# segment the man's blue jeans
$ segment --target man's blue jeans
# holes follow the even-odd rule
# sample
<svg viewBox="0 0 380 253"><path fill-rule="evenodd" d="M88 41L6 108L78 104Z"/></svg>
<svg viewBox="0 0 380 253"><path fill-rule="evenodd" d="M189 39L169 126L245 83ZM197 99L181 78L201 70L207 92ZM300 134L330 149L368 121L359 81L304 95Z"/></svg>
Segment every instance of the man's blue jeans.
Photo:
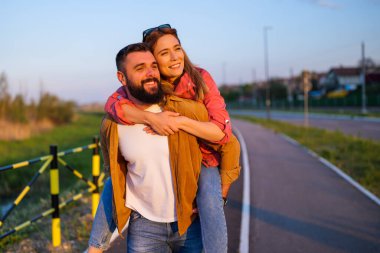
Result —
<svg viewBox="0 0 380 253"><path fill-rule="evenodd" d="M200 219L203 245L205 253L212 253L216 252L220 253L227 252L227 230L223 206L223 202L221 194L221 181L218 169L217 167L207 168L202 166L201 172L198 184L197 203ZM89 245L101 249L107 249L109 246L109 240L116 226L112 218L112 184L110 179L108 179L104 186L101 198L93 224L89 242Z"/></svg>
<svg viewBox="0 0 380 253"><path fill-rule="evenodd" d="M178 232L178 226L177 222L165 223L151 221L145 218L138 213L133 211L131 214L128 230L127 241L127 252L132 253L168 253L172 252L185 253L200 253L202 250L201 232L199 218L196 218L187 230L186 233L180 236Z"/></svg>

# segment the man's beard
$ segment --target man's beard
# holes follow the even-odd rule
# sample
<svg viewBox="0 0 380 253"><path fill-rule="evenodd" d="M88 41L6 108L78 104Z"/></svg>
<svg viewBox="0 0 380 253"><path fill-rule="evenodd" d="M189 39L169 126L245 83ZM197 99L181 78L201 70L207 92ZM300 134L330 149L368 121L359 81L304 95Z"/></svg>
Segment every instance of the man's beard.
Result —
<svg viewBox="0 0 380 253"><path fill-rule="evenodd" d="M160 81L156 78L149 78L141 81L141 85L137 85L131 81L132 80L127 79L127 85L126 87L129 91L132 96L142 102L148 104L155 104L161 102L163 98L164 94L163 90L162 89ZM147 92L144 87L146 82L150 82L153 81L157 82L157 88L156 92L152 93Z"/></svg>

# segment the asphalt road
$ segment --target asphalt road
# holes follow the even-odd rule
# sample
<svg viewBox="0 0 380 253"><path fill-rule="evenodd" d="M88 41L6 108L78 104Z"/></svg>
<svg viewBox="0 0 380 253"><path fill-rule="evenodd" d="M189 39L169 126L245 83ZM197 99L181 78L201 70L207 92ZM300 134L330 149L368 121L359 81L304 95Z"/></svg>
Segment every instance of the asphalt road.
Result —
<svg viewBox="0 0 380 253"><path fill-rule="evenodd" d="M241 132L247 145L250 169L250 217L249 252L259 253L314 252L380 252L380 207L340 177L302 149L288 142L279 135L257 125L234 119L233 124ZM225 210L229 237L229 252L238 252L239 248L241 219L243 179L245 175L242 169L241 177L232 185L229 196L229 203ZM118 238L108 252L125 252L125 241Z"/></svg>
<svg viewBox="0 0 380 253"><path fill-rule="evenodd" d="M332 171L326 167L300 147L291 144L278 135L257 125L241 121L234 120L232 124L239 129L245 140L248 150L251 178L250 235L249 252L380 252L380 207L370 200ZM235 209L240 209L239 192L241 185L237 184L231 193L231 206L226 211L226 215L229 220L230 252L237 252L238 247L235 236L241 226L233 222Z"/></svg>
<svg viewBox="0 0 380 253"><path fill-rule="evenodd" d="M331 130L335 131L336 130L342 131L344 133L355 136L369 139L380 140L380 118L375 118L353 117L341 115L312 114L311 114L310 114L309 118L309 122L310 126ZM283 121L298 125L304 125L304 117L302 113L283 112L275 111L271 113L271 119ZM232 110L229 112L233 115L247 115L254 116L262 118L266 118L266 113L262 111L242 110Z"/></svg>

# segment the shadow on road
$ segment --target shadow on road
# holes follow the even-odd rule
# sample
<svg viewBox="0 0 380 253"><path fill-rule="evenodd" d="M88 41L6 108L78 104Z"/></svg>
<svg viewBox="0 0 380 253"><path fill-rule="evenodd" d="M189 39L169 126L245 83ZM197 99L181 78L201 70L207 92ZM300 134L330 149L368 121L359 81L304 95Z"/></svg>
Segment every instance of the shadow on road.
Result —
<svg viewBox="0 0 380 253"><path fill-rule="evenodd" d="M336 229L307 222L290 217L250 205L250 210L251 224L260 221L273 226L287 232L295 234L336 249L341 250L347 250L350 252L363 252L364 248L368 252L374 252L380 249L380 243L377 238L366 231L365 236L373 237L374 241L373 241L350 234L350 233L356 233L359 231L364 232L359 228L346 229L347 232L343 232ZM228 205L232 208L241 209L242 203L231 199ZM250 238L255 233L254 226L251 225ZM334 226L333 220L331 221L324 221L331 226ZM377 228L380 224L374 224Z"/></svg>

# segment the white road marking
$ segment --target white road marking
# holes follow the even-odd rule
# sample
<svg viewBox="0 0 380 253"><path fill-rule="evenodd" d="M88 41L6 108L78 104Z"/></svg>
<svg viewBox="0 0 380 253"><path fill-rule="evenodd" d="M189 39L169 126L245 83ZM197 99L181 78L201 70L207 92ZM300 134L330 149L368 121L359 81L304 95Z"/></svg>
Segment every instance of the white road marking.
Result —
<svg viewBox="0 0 380 253"><path fill-rule="evenodd" d="M234 132L239 140L241 147L242 158L243 162L242 161L243 173L244 176L243 181L243 188L242 209L241 228L240 232L240 236L239 253L249 253L249 235L250 213L250 170L249 165L247 148L243 137L238 129L234 127Z"/></svg>

